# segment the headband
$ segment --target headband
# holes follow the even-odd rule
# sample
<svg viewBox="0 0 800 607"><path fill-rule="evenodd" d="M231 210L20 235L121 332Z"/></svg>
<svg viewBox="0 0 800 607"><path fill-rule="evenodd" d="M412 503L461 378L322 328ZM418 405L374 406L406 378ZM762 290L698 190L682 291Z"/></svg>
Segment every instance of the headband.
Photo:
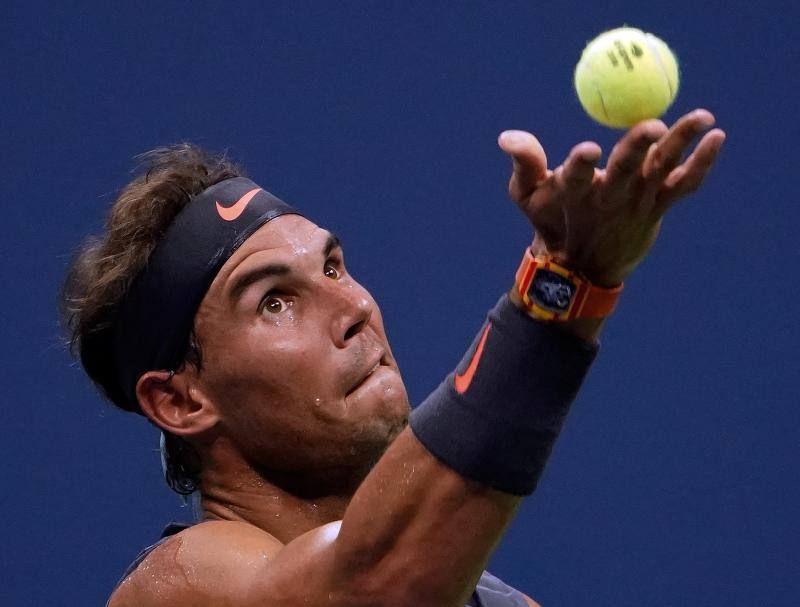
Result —
<svg viewBox="0 0 800 607"><path fill-rule="evenodd" d="M151 255L146 266L133 282L123 302L114 329L114 352L119 382L129 402L137 409L136 384L143 373L150 370L176 370L184 359L196 312L205 294L222 266L247 238L267 222L283 214L299 214L293 208L246 178L238 177L219 182L197 195L180 211Z"/></svg>

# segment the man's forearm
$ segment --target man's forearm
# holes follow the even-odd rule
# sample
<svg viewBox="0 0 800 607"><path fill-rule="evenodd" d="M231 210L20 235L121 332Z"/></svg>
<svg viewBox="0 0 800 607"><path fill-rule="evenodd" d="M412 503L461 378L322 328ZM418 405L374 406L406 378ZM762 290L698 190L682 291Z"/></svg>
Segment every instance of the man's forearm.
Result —
<svg viewBox="0 0 800 607"><path fill-rule="evenodd" d="M341 579L361 580L356 584L399 594L395 599L415 604L458 605L468 597L489 557L517 509L522 494L532 490L583 376L593 356L593 348L570 335L561 335L510 308L510 304L501 302L490 317L497 335L490 341L472 386L466 395L457 392L452 374L420 408L416 419L429 415L429 419L406 431L396 440L359 489L346 512L337 542L336 559ZM454 428L451 421L465 415L458 400L464 398L466 407L478 406L487 415L467 421L466 427ZM462 378L477 355L478 342L459 367ZM510 353L497 351L507 346L514 354L500 370L491 367ZM539 341L525 350L526 330ZM442 445L441 436L452 430L451 445ZM443 425L444 434L430 423Z"/></svg>
<svg viewBox="0 0 800 607"><path fill-rule="evenodd" d="M336 556L338 575L366 599L373 591L378 604L449 605L464 605L483 571L490 555L515 513L522 498L495 490L465 478L439 461L421 445L408 427L394 442L355 495L346 512L337 541Z"/></svg>

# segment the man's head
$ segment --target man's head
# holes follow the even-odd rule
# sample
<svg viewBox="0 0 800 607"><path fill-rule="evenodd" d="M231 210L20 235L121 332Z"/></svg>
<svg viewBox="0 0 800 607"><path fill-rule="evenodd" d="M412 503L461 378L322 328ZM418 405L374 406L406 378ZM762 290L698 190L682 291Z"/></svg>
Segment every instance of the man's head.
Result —
<svg viewBox="0 0 800 607"><path fill-rule="evenodd" d="M185 337L183 363L174 369L152 368L136 376L135 399L128 397L118 375L125 349L114 348L115 331L132 286L181 210L210 186L236 176L239 171L224 159L212 157L189 145L160 150L146 157L148 172L130 184L115 203L103 237L89 244L76 260L65 287L63 305L74 344L89 375L115 404L144 414L172 437L181 437L205 458L221 449L238 456L257 472L299 475L329 468L363 467L374 461L405 423L409 405L386 339L379 311L368 292L347 273L337 238L299 215L285 214L262 224L244 240L218 270L195 312Z"/></svg>

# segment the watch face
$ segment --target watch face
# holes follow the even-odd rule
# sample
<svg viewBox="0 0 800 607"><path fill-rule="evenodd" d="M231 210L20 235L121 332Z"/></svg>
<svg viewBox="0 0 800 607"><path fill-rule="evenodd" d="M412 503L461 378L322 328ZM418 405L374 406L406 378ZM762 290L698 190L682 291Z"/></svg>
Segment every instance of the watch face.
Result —
<svg viewBox="0 0 800 607"><path fill-rule="evenodd" d="M528 294L535 304L542 308L558 313L567 311L576 291L576 285L564 276L549 270L539 269L535 274L531 285L529 289Z"/></svg>

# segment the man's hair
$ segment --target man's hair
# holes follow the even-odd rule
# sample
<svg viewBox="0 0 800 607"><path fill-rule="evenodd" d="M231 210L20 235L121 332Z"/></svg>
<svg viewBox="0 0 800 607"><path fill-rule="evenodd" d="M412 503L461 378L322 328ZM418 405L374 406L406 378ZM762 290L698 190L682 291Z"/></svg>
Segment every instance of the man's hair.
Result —
<svg viewBox="0 0 800 607"><path fill-rule="evenodd" d="M136 157L139 162L136 176L122 191L112 206L102 234L88 238L81 247L69 267L59 301L62 324L67 333L71 352L78 357L91 380L109 400L122 409L143 414L138 404L127 399L119 380L113 345L114 326L122 303L133 281L146 265L151 254L174 219L193 197L220 181L242 175L242 170L223 155L214 155L188 142L152 150ZM193 448L182 438L165 433L166 479L172 489L184 495L199 489L199 459ZM199 369L202 363L200 345L193 334L187 339L185 361Z"/></svg>

